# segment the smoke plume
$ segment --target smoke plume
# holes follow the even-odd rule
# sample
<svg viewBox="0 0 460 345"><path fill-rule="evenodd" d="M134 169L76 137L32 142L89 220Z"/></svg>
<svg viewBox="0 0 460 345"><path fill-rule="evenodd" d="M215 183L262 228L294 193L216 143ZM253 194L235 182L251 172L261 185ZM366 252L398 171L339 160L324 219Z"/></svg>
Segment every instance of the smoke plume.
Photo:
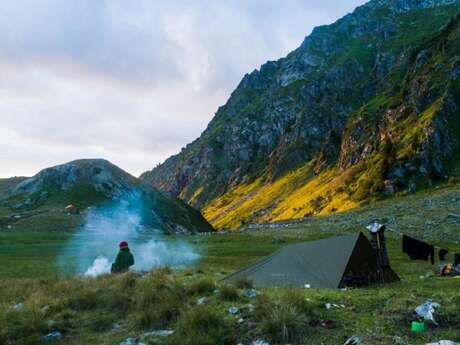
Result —
<svg viewBox="0 0 460 345"><path fill-rule="evenodd" d="M183 267L195 263L201 256L186 242L170 236L164 236L162 230L148 228L143 223L143 204L140 197L126 197L108 206L90 209L86 211L84 224L73 236L60 257L59 264L66 273L76 273L92 277L110 272L111 264L117 255L119 242L123 240L127 241L135 259L135 264L130 270L146 271L159 266Z"/></svg>

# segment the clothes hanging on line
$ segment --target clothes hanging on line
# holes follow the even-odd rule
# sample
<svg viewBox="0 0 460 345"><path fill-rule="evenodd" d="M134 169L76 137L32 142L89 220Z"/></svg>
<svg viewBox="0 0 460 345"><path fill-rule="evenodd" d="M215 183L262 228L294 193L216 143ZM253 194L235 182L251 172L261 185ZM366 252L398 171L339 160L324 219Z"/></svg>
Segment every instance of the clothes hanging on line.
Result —
<svg viewBox="0 0 460 345"><path fill-rule="evenodd" d="M442 261L446 261L446 258L445 258L448 253L448 250L444 249L440 249L439 254L438 252L439 260Z"/></svg>
<svg viewBox="0 0 460 345"><path fill-rule="evenodd" d="M454 258L454 266L456 266L460 265L460 255L459 253L455 253Z"/></svg>
<svg viewBox="0 0 460 345"><path fill-rule="evenodd" d="M427 261L430 258L431 263L434 264L434 246L421 241L417 240L406 235L403 235L402 243L402 247L403 253L405 253L413 260L423 260Z"/></svg>

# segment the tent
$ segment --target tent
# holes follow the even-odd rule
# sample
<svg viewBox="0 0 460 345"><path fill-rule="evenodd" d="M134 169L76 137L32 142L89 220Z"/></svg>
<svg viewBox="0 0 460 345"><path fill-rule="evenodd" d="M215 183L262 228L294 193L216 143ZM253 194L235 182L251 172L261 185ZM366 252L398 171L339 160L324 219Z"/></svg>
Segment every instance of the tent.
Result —
<svg viewBox="0 0 460 345"><path fill-rule="evenodd" d="M347 286L360 286L378 282L387 282L400 280L388 266L385 270L379 269L376 255L367 238L361 232L358 234L336 237L315 241L289 245L277 251L265 258L223 279L225 283L234 284L242 280L250 280L255 287L303 287L308 286L312 288L341 288Z"/></svg>

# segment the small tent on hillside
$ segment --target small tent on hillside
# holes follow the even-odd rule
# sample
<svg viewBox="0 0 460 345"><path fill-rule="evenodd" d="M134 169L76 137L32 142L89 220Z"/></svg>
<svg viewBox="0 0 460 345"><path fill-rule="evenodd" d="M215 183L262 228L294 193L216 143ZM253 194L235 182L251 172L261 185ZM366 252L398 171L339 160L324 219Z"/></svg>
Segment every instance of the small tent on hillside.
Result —
<svg viewBox="0 0 460 345"><path fill-rule="evenodd" d="M378 266L377 257L368 240L363 234L359 233L355 235L341 236L322 240L290 245L279 250L267 257L225 278L224 282L234 284L241 280L247 280L252 281L255 287L303 287L307 285L313 288L341 288L347 286L362 286L377 282L387 282L400 280L396 274L388 267L384 273Z"/></svg>

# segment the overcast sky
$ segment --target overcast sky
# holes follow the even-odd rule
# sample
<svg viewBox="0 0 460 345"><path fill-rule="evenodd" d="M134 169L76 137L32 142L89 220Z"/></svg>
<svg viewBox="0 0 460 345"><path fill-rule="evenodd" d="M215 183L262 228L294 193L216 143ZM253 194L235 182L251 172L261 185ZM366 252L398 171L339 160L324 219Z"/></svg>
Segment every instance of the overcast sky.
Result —
<svg viewBox="0 0 460 345"><path fill-rule="evenodd" d="M0 177L34 174L43 168L79 158L106 158L135 175L151 168L200 135L218 107L224 103L243 76L268 60L278 59L297 47L314 26L331 23L366 1L360 0L168 0L1 0L0 8Z"/></svg>

